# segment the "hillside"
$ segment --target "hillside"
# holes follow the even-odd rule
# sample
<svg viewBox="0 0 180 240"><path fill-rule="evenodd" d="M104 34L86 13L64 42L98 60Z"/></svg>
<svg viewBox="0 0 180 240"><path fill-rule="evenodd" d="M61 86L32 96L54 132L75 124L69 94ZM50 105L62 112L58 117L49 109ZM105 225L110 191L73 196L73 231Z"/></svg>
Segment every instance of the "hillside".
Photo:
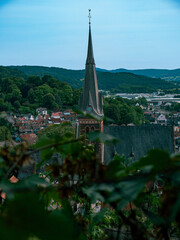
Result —
<svg viewBox="0 0 180 240"><path fill-rule="evenodd" d="M0 78L16 77L18 77L27 78L26 74L20 70L12 68L0 66Z"/></svg>
<svg viewBox="0 0 180 240"><path fill-rule="evenodd" d="M165 89L174 88L174 84L163 80L158 78L152 78L144 76L126 72L122 72L118 73L101 71L97 71L99 89L107 90L114 89L118 90L120 92L152 92L158 89ZM65 82L71 85L72 87L79 88L83 86L84 70L69 70L61 68L50 67L32 66L11 66L11 69L16 69L20 71L29 76L39 76L41 77L45 75L49 75L57 79Z"/></svg>
<svg viewBox="0 0 180 240"><path fill-rule="evenodd" d="M46 75L40 78L39 76L29 76L29 77L22 72L18 70L5 67L0 67L0 112L4 111L7 112L15 112L19 114L23 113L31 113L35 114L36 109L39 107L46 107L50 111L75 107L78 103L79 98L80 94L80 89L73 88L66 83Z"/></svg>
<svg viewBox="0 0 180 240"><path fill-rule="evenodd" d="M120 69L110 70L110 71L103 69L98 69L99 71L106 72L118 73L122 72L133 73L138 75L142 75L154 78L159 78L170 81L175 81L180 82L180 69L169 70L165 69L145 69L133 70L129 70L121 68Z"/></svg>

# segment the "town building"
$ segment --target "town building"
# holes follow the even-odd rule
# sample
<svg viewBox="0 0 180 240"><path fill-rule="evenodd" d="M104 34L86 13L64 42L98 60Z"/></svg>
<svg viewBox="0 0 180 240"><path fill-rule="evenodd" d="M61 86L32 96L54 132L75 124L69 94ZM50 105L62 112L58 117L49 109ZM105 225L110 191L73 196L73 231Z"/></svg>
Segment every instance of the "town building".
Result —
<svg viewBox="0 0 180 240"><path fill-rule="evenodd" d="M47 115L47 108L37 108L36 111L38 115Z"/></svg>

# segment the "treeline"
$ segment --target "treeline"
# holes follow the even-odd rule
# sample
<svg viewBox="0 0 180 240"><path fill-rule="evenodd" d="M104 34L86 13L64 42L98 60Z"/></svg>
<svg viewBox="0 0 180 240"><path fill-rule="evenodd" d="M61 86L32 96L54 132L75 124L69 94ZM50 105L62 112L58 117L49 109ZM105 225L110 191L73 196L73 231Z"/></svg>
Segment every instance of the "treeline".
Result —
<svg viewBox="0 0 180 240"><path fill-rule="evenodd" d="M147 92L151 93L160 89L164 90L167 89L172 89L176 87L174 83L163 80L159 78L153 78L145 76L133 74L134 73L123 72L117 73L97 71L98 83L99 89L106 90L111 90L119 92L126 92L130 93L135 92L133 93ZM12 66L12 69L16 69L20 71L29 76L35 75L41 77L45 75L49 75L59 80L65 81L73 87L77 88L81 88L83 86L84 74L85 76L84 70L70 70L61 68L36 66Z"/></svg>
<svg viewBox="0 0 180 240"><path fill-rule="evenodd" d="M168 111L173 112L180 112L180 103L174 102L170 105L172 106L166 106L166 108L164 108Z"/></svg>
<svg viewBox="0 0 180 240"><path fill-rule="evenodd" d="M126 125L132 123L136 125L138 125L142 124L143 116L143 111L140 105L145 106L147 106L147 102L145 98L140 98L137 100L132 100L124 99L120 97L115 98L117 99L111 98L105 98L104 101L104 113L106 118L107 116L107 123L105 120L105 124L112 123L119 125L126 124ZM140 106L135 106L138 105Z"/></svg>
<svg viewBox="0 0 180 240"><path fill-rule="evenodd" d="M41 107L46 107L47 109L52 111L67 108L74 106L75 107L78 103L79 96L81 90L75 89L68 85L68 84L55 79L52 77L47 75L41 78L37 76L27 77L28 78L10 76L10 77L0 77L0 112L5 111L11 111L19 113L35 113L36 108Z"/></svg>
<svg viewBox="0 0 180 240"><path fill-rule="evenodd" d="M36 76L28 76L22 74L19 70L10 68L0 67L0 112L4 111L7 112L13 112L23 114L30 113L35 114L35 110L39 107L46 107L50 111L56 111L69 108L78 109L78 102L82 89L77 89L72 87L66 83L56 79L48 75L42 77ZM142 109L138 106L136 106L137 102L140 105L146 106L147 102L145 98L141 98L138 100L128 100L119 97L115 99L111 98L104 98L104 110L105 118L110 119L104 122L107 124L114 123L119 125L133 123L137 125L142 124L143 113Z"/></svg>

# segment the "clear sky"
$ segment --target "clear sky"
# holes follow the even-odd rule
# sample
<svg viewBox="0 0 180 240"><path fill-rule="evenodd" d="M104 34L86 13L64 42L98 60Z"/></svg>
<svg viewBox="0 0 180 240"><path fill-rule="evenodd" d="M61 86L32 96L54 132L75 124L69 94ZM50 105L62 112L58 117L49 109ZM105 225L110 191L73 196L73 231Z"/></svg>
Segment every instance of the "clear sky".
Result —
<svg viewBox="0 0 180 240"><path fill-rule="evenodd" d="M96 66L100 68L112 69L119 68L137 69L148 68L180 68L180 0L63 0L0 0L0 65L34 65L62 67L72 69L83 69L85 64L87 50L88 30L88 9L92 8L92 30L94 51Z"/></svg>

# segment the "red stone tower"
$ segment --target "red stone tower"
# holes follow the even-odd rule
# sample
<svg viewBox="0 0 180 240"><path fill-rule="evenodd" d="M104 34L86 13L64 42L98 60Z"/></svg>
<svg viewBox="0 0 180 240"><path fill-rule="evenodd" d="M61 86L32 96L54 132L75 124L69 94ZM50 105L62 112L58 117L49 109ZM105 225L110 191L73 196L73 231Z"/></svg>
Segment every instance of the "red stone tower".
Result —
<svg viewBox="0 0 180 240"><path fill-rule="evenodd" d="M99 94L98 89L98 87L96 69L93 51L92 39L91 32L91 18L90 11L92 10L89 10L89 33L88 48L86 64L85 72L84 89L79 101L79 109L85 114L91 115L93 118L88 117L84 116L80 116L78 120L77 132L77 136L84 135L92 131L98 131L103 132L103 101L102 94ZM95 147L96 154L97 154L100 161L103 161L103 144L99 143L94 143Z"/></svg>

